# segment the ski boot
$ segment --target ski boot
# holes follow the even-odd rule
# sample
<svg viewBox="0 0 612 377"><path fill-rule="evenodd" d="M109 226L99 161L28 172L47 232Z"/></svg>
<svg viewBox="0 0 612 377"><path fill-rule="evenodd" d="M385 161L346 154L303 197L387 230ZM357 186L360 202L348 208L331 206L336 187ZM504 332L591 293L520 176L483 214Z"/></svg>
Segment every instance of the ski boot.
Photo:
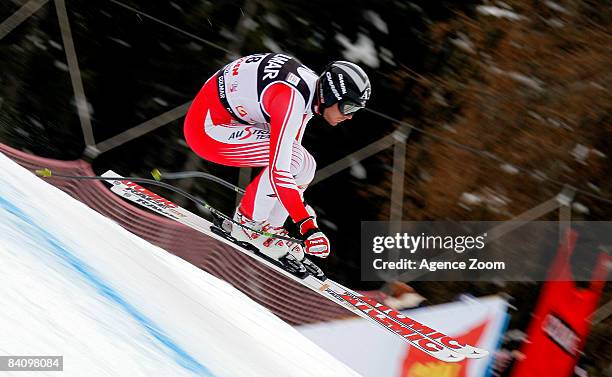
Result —
<svg viewBox="0 0 612 377"><path fill-rule="evenodd" d="M292 274L300 278L304 278L308 275L308 271L295 257L289 250L286 241L264 235L253 230L270 233L270 225L262 221L253 221L243 214L237 208L234 218L235 223L222 219L218 215L214 221L215 226L210 229L217 234L220 232L224 233L222 236L227 239L243 248L253 252L259 256L280 267Z"/></svg>
<svg viewBox="0 0 612 377"><path fill-rule="evenodd" d="M301 262L309 273L319 280L324 281L327 279L323 271L315 264L309 259L305 257L304 249L302 245L296 242L284 241L287 244L289 252L300 262ZM276 227L268 226L268 232L278 236L289 237L289 232L283 227Z"/></svg>

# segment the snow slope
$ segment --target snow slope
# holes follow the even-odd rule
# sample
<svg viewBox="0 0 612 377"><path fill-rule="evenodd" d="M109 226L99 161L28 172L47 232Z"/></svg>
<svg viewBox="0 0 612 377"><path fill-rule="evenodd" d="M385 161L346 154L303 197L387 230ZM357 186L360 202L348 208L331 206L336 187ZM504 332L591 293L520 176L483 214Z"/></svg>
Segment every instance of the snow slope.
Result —
<svg viewBox="0 0 612 377"><path fill-rule="evenodd" d="M118 225L48 184L0 154L0 355L63 355L65 372L1 372L8 376L149 376L179 377L184 376L246 377L329 376L337 377L358 375L262 307L228 284L126 231Z"/></svg>

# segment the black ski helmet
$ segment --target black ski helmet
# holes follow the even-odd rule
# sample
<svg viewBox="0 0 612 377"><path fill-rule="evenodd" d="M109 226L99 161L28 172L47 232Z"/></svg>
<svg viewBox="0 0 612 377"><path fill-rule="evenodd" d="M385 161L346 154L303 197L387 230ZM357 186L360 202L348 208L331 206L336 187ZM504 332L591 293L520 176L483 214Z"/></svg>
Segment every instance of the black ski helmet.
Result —
<svg viewBox="0 0 612 377"><path fill-rule="evenodd" d="M371 87L369 79L364 70L356 64L346 61L334 61L328 64L319 78L319 89L320 111L338 102L340 103L340 110L347 115L365 106L370 97L371 91Z"/></svg>

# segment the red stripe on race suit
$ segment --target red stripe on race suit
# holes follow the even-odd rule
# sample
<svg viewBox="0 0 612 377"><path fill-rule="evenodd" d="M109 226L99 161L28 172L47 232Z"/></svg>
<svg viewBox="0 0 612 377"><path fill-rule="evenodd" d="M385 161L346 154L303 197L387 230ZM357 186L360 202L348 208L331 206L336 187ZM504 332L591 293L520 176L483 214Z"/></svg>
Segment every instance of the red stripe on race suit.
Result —
<svg viewBox="0 0 612 377"><path fill-rule="evenodd" d="M273 190L295 223L309 216L307 211L302 201L301 196L294 179L289 172L291 162L293 143L302 124L304 112L304 101L296 90L284 83L276 83L266 90L262 100L263 107L270 116L270 178Z"/></svg>

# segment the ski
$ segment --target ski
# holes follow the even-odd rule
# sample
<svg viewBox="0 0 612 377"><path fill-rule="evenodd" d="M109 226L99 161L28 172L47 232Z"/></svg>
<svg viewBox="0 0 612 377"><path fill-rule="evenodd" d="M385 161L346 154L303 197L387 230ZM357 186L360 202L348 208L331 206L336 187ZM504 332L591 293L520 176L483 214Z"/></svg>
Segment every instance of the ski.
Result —
<svg viewBox="0 0 612 377"><path fill-rule="evenodd" d="M290 271L247 245L236 242L220 223L216 225L205 219L185 209L149 190L109 170L102 175L111 186L112 192L139 205L190 227L206 235L226 244L283 275L307 287L311 290L357 315L398 336L415 348L437 359L447 362L458 362L467 358L481 358L488 355L488 351L464 344L444 334L422 324L368 297L353 291L321 275L316 276L309 272L300 271Z"/></svg>
<svg viewBox="0 0 612 377"><path fill-rule="evenodd" d="M449 348L466 358L472 358L476 359L488 356L489 351L469 345L425 325L407 316L396 310L384 305L369 297L347 288L340 284L330 280L330 284L334 285L337 291L345 291L343 298L351 302L358 308L363 311L367 312L371 310L376 310L382 313L400 325L407 326L431 340L436 342L438 345Z"/></svg>

